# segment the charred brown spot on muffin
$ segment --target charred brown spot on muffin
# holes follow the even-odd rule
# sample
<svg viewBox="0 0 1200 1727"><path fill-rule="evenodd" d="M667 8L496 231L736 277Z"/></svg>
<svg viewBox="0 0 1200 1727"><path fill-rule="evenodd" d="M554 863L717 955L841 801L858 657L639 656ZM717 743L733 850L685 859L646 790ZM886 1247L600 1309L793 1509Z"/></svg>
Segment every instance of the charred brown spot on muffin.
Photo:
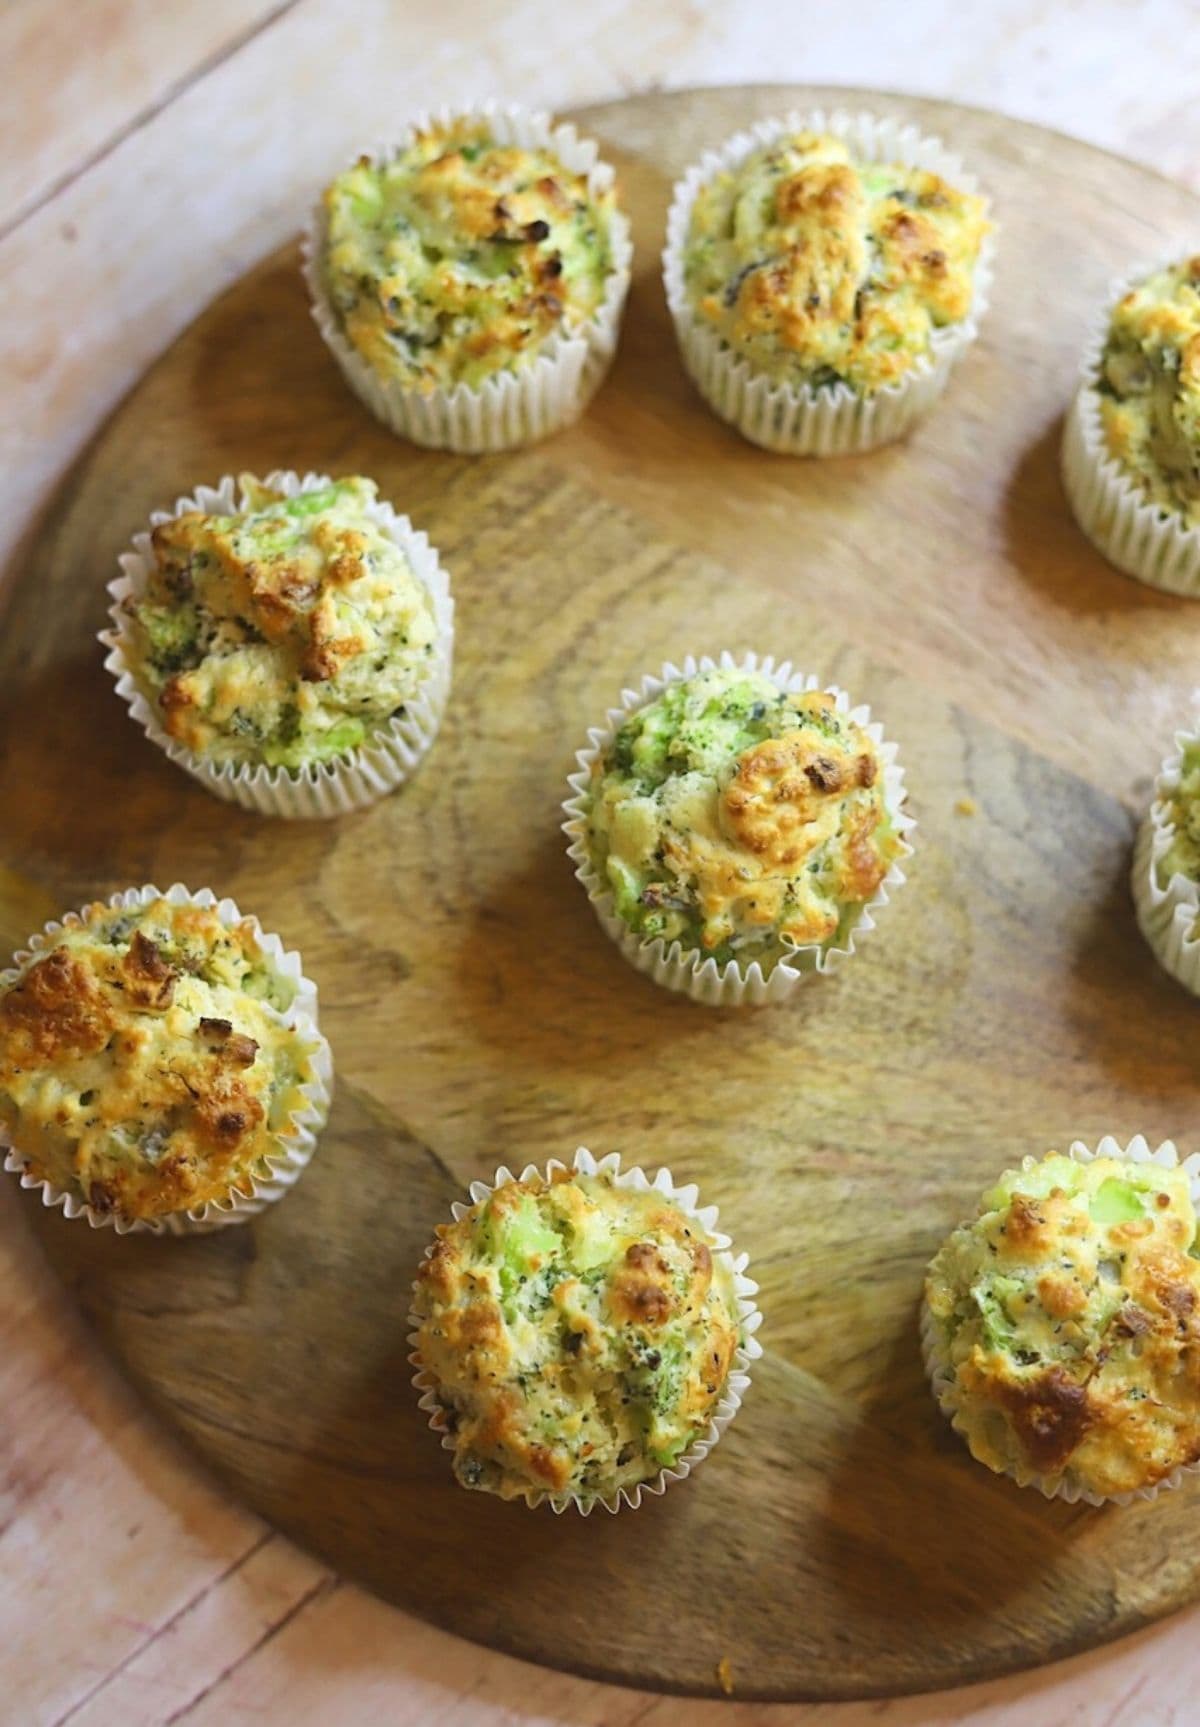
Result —
<svg viewBox="0 0 1200 1727"><path fill-rule="evenodd" d="M109 1037L112 1023L108 1007L89 968L60 946L34 963L0 999L0 1072L43 1063L51 1064L61 1057L86 1054L103 1048Z"/></svg>
<svg viewBox="0 0 1200 1727"><path fill-rule="evenodd" d="M127 996L134 1005L149 1009L164 1010L171 1005L178 972L166 959L157 945L139 929L135 931L122 965Z"/></svg>
<svg viewBox="0 0 1200 1727"><path fill-rule="evenodd" d="M674 1311L674 1301L670 1285L670 1268L662 1253L653 1243L636 1241L627 1249L623 1263L612 1279L610 1301L615 1317L638 1324L654 1326L664 1323Z"/></svg>
<svg viewBox="0 0 1200 1727"><path fill-rule="evenodd" d="M266 1117L263 1104L239 1079L221 1078L197 1097L194 1106L197 1130L202 1139L219 1149L227 1151L237 1147L242 1140L257 1130Z"/></svg>
<svg viewBox="0 0 1200 1727"><path fill-rule="evenodd" d="M207 1043L218 1052L233 1066L250 1067L257 1057L259 1046L256 1040L245 1034L235 1033L232 1024L229 1020L214 1018L200 1018L199 1031Z"/></svg>
<svg viewBox="0 0 1200 1727"><path fill-rule="evenodd" d="M1054 1366L1029 1381L1004 1385L996 1389L995 1396L1008 1415L1013 1429L1030 1463L1042 1473L1061 1472L1092 1426L1087 1387L1076 1383L1060 1367Z"/></svg>
<svg viewBox="0 0 1200 1727"><path fill-rule="evenodd" d="M815 789L826 794L842 790L844 785L843 769L841 764L827 756L821 755L805 764L803 771Z"/></svg>
<svg viewBox="0 0 1200 1727"><path fill-rule="evenodd" d="M1113 1325L1119 1332L1131 1337L1148 1333L1152 1327L1152 1320L1133 1303L1126 1303L1114 1319Z"/></svg>
<svg viewBox="0 0 1200 1727"><path fill-rule="evenodd" d="M116 1202L116 1197L111 1187L106 1183L97 1179L90 1181L87 1195L89 1204L98 1213L105 1215L112 1211Z"/></svg>

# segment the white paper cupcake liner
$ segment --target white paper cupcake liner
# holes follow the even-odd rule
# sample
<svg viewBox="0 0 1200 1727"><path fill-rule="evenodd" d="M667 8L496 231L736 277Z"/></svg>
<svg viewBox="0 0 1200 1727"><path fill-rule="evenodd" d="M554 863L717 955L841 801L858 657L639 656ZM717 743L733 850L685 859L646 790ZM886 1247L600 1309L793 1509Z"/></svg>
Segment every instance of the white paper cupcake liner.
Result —
<svg viewBox="0 0 1200 1727"><path fill-rule="evenodd" d="M119 561L123 574L109 584L111 626L97 637L109 650L104 662L133 718L169 758L216 796L264 815L290 819L327 819L363 809L402 785L415 770L436 739L450 688L454 638L454 605L447 576L427 538L381 499L366 507L371 518L398 547L431 598L437 634L429 669L403 714L391 718L361 746L330 761L308 764L294 774L282 767L207 761L167 735L157 709L138 683L127 659L128 621L126 603L143 595L154 564L149 532L138 533ZM199 486L193 496L178 499L172 510L154 512L151 527L191 510L229 514L242 507L237 480L226 474L215 487ZM263 482L290 498L332 484L327 475L275 470Z"/></svg>
<svg viewBox="0 0 1200 1727"><path fill-rule="evenodd" d="M629 220L617 209L611 214L611 267L601 305L587 322L547 343L532 362L518 371L495 374L476 387L465 384L424 392L379 375L346 339L331 301L322 266L328 221L323 201L318 201L302 241L302 265L316 325L352 390L378 419L399 435L424 446L465 453L496 452L528 445L566 427L579 417L598 388L616 351L620 323L631 277L632 244ZM417 134L431 127L474 118L487 123L500 143L552 151L571 172L586 176L590 193L596 197L611 188L615 174L591 141L580 138L572 125L553 126L548 114L488 103L462 110L442 109L411 124L396 142L365 153L374 166L382 166L406 149Z"/></svg>
<svg viewBox="0 0 1200 1727"><path fill-rule="evenodd" d="M1200 528L1186 526L1182 519L1148 500L1117 458L1109 453L1104 437L1098 388L1113 307L1131 290L1151 275L1177 261L1172 259L1148 264L1113 286L1102 314L1098 317L1085 344L1079 386L1064 426L1061 476L1076 521L1099 552L1117 568L1147 584L1178 595L1200 598Z"/></svg>
<svg viewBox="0 0 1200 1727"><path fill-rule="evenodd" d="M328 1116L333 1090L333 1066L330 1046L319 1030L317 988L303 973L299 954L285 949L278 935L263 930L255 916L247 918L263 951L277 973L294 985L296 993L287 1015L312 1035L312 1078L299 1088L303 1105L291 1112L277 1152L266 1159L266 1172L253 1178L251 1194L231 1193L227 1201L211 1201L185 1212L129 1222L111 1212L100 1212L74 1192L57 1188L51 1181L38 1178L27 1169L17 1144L0 1122L0 1149L4 1154L4 1171L18 1176L22 1187L40 1190L44 1207L61 1209L66 1219L84 1219L94 1228L113 1228L118 1234L145 1233L179 1235L206 1232L250 1219L289 1191L311 1159ZM211 907L222 923L231 928L243 920L236 903L228 898L219 900L209 888L193 893L177 882L162 894L153 884L112 894L106 904L133 909L162 898L172 904ZM12 983L23 965L41 951L52 948L63 927L78 927L85 921L80 912L70 912L31 936L0 977L0 989Z"/></svg>
<svg viewBox="0 0 1200 1727"><path fill-rule="evenodd" d="M881 726L871 720L868 706L853 707L845 692L812 676L793 672L791 662L747 653L736 657L726 650L717 658L687 656L679 666L668 662L657 675L644 675L640 689L622 691L620 707L609 710L603 725L588 729L588 746L577 753L577 770L569 776L570 797L562 804L568 853L602 928L632 966L664 987L712 1007L762 1006L783 1000L811 975L828 973L855 951L857 943L875 928L875 915L906 879L901 863L913 852L907 838L917 824L902 808L907 794L895 744L884 740ZM612 890L594 866L588 848L587 815L593 767L629 714L656 698L669 683L717 668L760 673L787 694L823 689L835 697L836 710L864 730L878 749L884 768L884 799L900 841L900 851L874 895L865 903L841 945L797 947L789 957L764 966L757 958L744 965L735 959L719 966L713 957L660 937L645 942L615 912Z"/></svg>
<svg viewBox="0 0 1200 1727"><path fill-rule="evenodd" d="M1176 1468L1159 1483L1128 1492L1103 1496L1057 1476L1046 1476L1019 1463L1002 1472L1020 1486L1036 1488L1046 1499L1059 1499L1072 1504L1082 1502L1094 1506L1113 1504L1125 1506L1137 1500L1151 1501L1160 1493L1179 1486L1186 1477L1200 1473L1200 1462ZM1096 1158L1112 1158L1167 1168L1180 1167L1188 1178L1192 1201L1200 1212L1200 1153L1181 1161L1174 1143L1166 1140L1152 1152L1144 1136L1139 1135L1123 1146L1112 1135L1105 1135L1093 1150L1078 1140L1070 1146L1068 1156L1084 1164ZM934 1318L924 1299L921 1308L920 1332L924 1365L937 1403L957 1432L966 1436L960 1420L961 1397ZM1026 1155L1020 1166L1023 1171L1034 1168L1040 1160Z"/></svg>
<svg viewBox="0 0 1200 1727"><path fill-rule="evenodd" d="M672 1467L663 1469L651 1480L623 1488L609 1498L582 1500L574 1494L557 1495L531 1488L521 1496L530 1509L546 1503L558 1514L573 1507L584 1517L600 1507L614 1514L626 1505L636 1510L645 1494L661 1496L670 1484L687 1478L708 1456L738 1412L750 1382L750 1365L761 1357L763 1351L755 1335L762 1317L754 1299L759 1286L747 1276L748 1255L732 1255L730 1238L718 1230L718 1207L700 1205L696 1184L676 1185L669 1170L661 1167L651 1179L639 1166L622 1171L617 1152L596 1159L588 1149L579 1147L570 1166L552 1158L543 1170L528 1164L518 1177L501 1165L491 1183L471 1182L468 1202L454 1202L451 1209L455 1222L496 1190L515 1180L527 1180L539 1174L549 1181L555 1173L569 1168L578 1174L611 1178L615 1186L641 1192L656 1191L704 1228L716 1260L724 1261L732 1272L741 1325L741 1340L735 1351L726 1385L706 1430L691 1443ZM413 1309L408 1318L413 1384L420 1394L419 1407L429 1415L429 1425L440 1437L443 1450L455 1450L454 1434L448 1429L448 1412L439 1400L437 1377L423 1366L419 1351L420 1316Z"/></svg>
<svg viewBox="0 0 1200 1727"><path fill-rule="evenodd" d="M665 290L685 367L710 407L752 443L781 454L825 456L865 452L900 438L933 404L947 385L952 367L976 337L988 303L994 252L994 230L985 234L975 269L973 302L966 319L933 333L930 349L903 378L864 398L842 383L826 390L771 380L730 349L715 330L692 312L684 280L684 257L693 205L700 188L717 174L737 166L751 152L785 134L806 130L833 134L844 141L855 160L929 169L966 193L978 192L977 182L939 141L923 136L910 124L862 113L817 111L762 121L728 139L720 148L706 152L676 185L668 218L663 264Z"/></svg>
<svg viewBox="0 0 1200 1727"><path fill-rule="evenodd" d="M1189 991L1200 996L1200 884L1177 873L1163 883L1161 862L1176 836L1168 802L1180 783L1184 750L1200 741L1200 729L1177 732L1175 753L1164 761L1155 783L1153 802L1139 829L1134 850L1131 884L1139 926L1160 964Z"/></svg>

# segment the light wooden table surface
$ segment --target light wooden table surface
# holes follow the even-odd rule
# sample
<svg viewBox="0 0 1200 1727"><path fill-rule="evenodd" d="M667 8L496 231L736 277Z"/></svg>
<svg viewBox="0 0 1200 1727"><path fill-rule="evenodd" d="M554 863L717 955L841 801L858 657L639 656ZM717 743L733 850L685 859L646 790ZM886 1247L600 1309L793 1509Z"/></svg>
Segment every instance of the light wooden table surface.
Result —
<svg viewBox="0 0 1200 1727"><path fill-rule="evenodd" d="M290 234L328 169L426 104L489 95L558 107L659 84L780 79L853 83L948 96L1047 123L1151 163L1200 189L1200 8L1186 0L998 0L968 8L959 0L864 0L852 7L787 0L592 0L585 7L542 0L440 0L432 8L391 0L5 0L0 7L0 377L0 564L11 574L71 460L146 364L226 284ZM366 1597L224 1498L144 1413L96 1348L29 1240L6 1182L0 1201L0 1723L135 1727L155 1723L390 1723L467 1727L555 1721L585 1727L781 1727L988 1723L990 1727L1144 1727L1199 1718L1200 1609L1073 1663L965 1692L879 1704L786 1709L656 1699L545 1673L461 1643Z"/></svg>

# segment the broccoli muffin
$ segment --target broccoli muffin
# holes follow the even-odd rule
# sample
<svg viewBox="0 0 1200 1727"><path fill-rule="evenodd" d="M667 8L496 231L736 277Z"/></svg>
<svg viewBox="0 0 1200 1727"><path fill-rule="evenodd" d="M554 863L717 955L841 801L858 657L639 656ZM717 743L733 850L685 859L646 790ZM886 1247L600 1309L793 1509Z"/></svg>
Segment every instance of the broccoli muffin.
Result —
<svg viewBox="0 0 1200 1727"><path fill-rule="evenodd" d="M1186 739L1180 756L1177 780L1163 797L1163 815L1170 834L1169 844L1156 863L1156 876L1161 887L1166 888L1174 876L1179 875L1194 884L1200 884L1200 739L1193 737Z"/></svg>
<svg viewBox="0 0 1200 1727"><path fill-rule="evenodd" d="M1124 294L1113 309L1096 382L1104 441L1108 452L1144 498L1188 527L1200 526L1200 255L1155 272Z"/></svg>
<svg viewBox="0 0 1200 1727"><path fill-rule="evenodd" d="M847 142L826 132L784 131L698 186L683 241L683 285L694 318L758 376L814 391L844 385L863 398L899 381L930 355L938 332L964 321L973 308L976 267L988 225L983 198L957 189L926 168L857 160Z"/></svg>
<svg viewBox="0 0 1200 1727"><path fill-rule="evenodd" d="M511 1499L542 1494L586 1507L655 1480L705 1434L721 1400L742 1335L732 1262L699 1220L657 1189L641 1191L616 1183L607 1172L573 1174L559 1167L548 1181L536 1174L502 1185L452 1223L441 1226L418 1275L414 1298L415 1354L453 1439L455 1473L460 1483Z"/></svg>
<svg viewBox="0 0 1200 1727"><path fill-rule="evenodd" d="M905 847L885 794L884 761L878 744L825 690L785 694L765 673L722 665L678 679L629 715L596 755L583 799L587 849L594 871L611 892L616 916L643 944L658 940L726 962L758 961L765 969L802 948L822 950L842 944Z"/></svg>
<svg viewBox="0 0 1200 1727"><path fill-rule="evenodd" d="M599 313L614 266L615 192L568 168L550 145L526 148L503 140L487 117L471 116L419 130L393 157L376 162L364 157L335 180L324 195L323 252L318 262L335 320L345 338L378 377L419 392L479 386L494 375L525 369L559 337L573 335Z"/></svg>
<svg viewBox="0 0 1200 1727"><path fill-rule="evenodd" d="M1163 763L1155 782L1153 802L1140 824L1134 850L1131 883L1139 927L1159 964L1191 993L1200 995L1200 733L1194 727L1176 734L1176 752Z"/></svg>
<svg viewBox="0 0 1200 1727"><path fill-rule="evenodd" d="M281 768L291 775L356 750L410 705L430 677L440 647L433 600L400 548L370 512L376 498L375 482L353 476L290 495L243 474L241 508L230 515L190 509L158 524L150 535L151 562L144 585L121 602L126 665L168 737L207 763Z"/></svg>
<svg viewBox="0 0 1200 1727"><path fill-rule="evenodd" d="M313 1081L320 1037L309 1017L296 1011L297 987L265 954L252 921L225 924L212 906L153 898L142 906L91 904L0 983L0 1120L28 1174L123 1224L159 1219L253 1192L255 1178L271 1174L266 1159L286 1156L298 1133L292 1116L306 1107L302 1089Z"/></svg>
<svg viewBox="0 0 1200 1727"><path fill-rule="evenodd" d="M925 1290L934 1368L946 1377L940 1400L975 1457L993 1470L1103 1499L1151 1487L1200 1457L1200 1263L1195 1256L1197 1219L1183 1170L1106 1155L1085 1163L1056 1154L1005 1175L982 1199L977 1217L953 1232L930 1265Z"/></svg>

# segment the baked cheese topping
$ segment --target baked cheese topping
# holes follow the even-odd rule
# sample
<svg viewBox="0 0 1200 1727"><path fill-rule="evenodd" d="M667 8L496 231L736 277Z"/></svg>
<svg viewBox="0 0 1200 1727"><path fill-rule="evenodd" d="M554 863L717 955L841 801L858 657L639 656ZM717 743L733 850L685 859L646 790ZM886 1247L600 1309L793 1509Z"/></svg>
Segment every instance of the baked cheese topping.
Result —
<svg viewBox="0 0 1200 1727"><path fill-rule="evenodd" d="M1200 883L1200 743L1192 742L1186 745L1183 751L1178 785L1166 802L1172 829L1171 843L1157 864L1158 878L1161 886L1166 887L1174 875L1181 875L1193 882Z"/></svg>
<svg viewBox="0 0 1200 1727"><path fill-rule="evenodd" d="M1148 501L1183 518L1186 526L1200 526L1200 255L1153 274L1125 295L1113 311L1099 382L1101 420L1107 447Z"/></svg>
<svg viewBox="0 0 1200 1727"><path fill-rule="evenodd" d="M794 385L821 388L843 383L864 397L899 380L930 352L936 331L965 320L973 304L975 268L988 225L984 199L955 189L930 170L854 161L845 143L830 135L799 131L753 151L735 168L720 173L700 188L691 215L684 256L684 281L694 313L759 374Z"/></svg>
<svg viewBox="0 0 1200 1727"><path fill-rule="evenodd" d="M314 1035L291 1016L295 987L270 964L248 920L228 929L213 910L159 899L142 909L89 905L0 992L0 1117L31 1174L128 1221L153 1218L249 1191L266 1155L284 1150L292 1113L303 1106L299 1088L310 1079Z"/></svg>
<svg viewBox="0 0 1200 1727"><path fill-rule="evenodd" d="M190 511L157 525L151 535L154 564L143 597L128 601L127 660L166 732L197 755L219 763L264 764L293 772L357 748L415 697L431 668L437 637L432 601L402 552L366 511L377 491L373 481L350 477L290 498L243 474L243 510L229 517Z"/></svg>
<svg viewBox="0 0 1200 1727"><path fill-rule="evenodd" d="M486 122L472 119L429 128L383 167L364 158L336 179L325 193L327 230L324 269L332 305L347 339L379 375L423 392L463 384L475 387L492 375L525 367L555 338L586 324L601 306L612 263L610 226L616 194L590 192L586 175L571 172L552 151L498 143Z"/></svg>
<svg viewBox="0 0 1200 1727"><path fill-rule="evenodd" d="M593 1501L658 1476L706 1429L721 1397L740 1338L740 1322L729 1255L715 1253L702 1225L657 1191L641 1193L615 1185L609 1177L559 1173L549 1184L539 1176L505 1185L454 1223L442 1225L418 1276L415 1301L420 1364L436 1378L438 1399L450 1417L455 1444L454 1469L461 1484L514 1498L531 1489Z"/></svg>
<svg viewBox="0 0 1200 1727"><path fill-rule="evenodd" d="M844 938L899 854L900 842L884 798L884 768L875 743L821 691L785 695L763 674L720 668L679 680L627 719L595 762L588 802L589 849L594 867L612 890L616 914L638 935L705 951L722 963L732 958L774 962L799 946L827 945Z"/></svg>
<svg viewBox="0 0 1200 1727"><path fill-rule="evenodd" d="M1200 1457L1200 1262L1194 1255L1197 1222L1184 1173L1110 1157L1082 1164L1054 1153L1027 1171L1009 1171L982 1200L979 1215L950 1236L930 1265L925 1293L961 1400L956 1422L976 1458L999 1472L1020 1465L1106 1496L1148 1486Z"/></svg>

